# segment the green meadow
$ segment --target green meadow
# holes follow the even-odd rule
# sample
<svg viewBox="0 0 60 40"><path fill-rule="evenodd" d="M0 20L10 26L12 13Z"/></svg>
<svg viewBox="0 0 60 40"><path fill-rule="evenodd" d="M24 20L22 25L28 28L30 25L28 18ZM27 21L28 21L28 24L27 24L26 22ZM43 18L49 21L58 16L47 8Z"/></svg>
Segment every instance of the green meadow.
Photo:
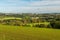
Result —
<svg viewBox="0 0 60 40"><path fill-rule="evenodd" d="M30 27L26 27L18 26L14 26L10 25L12 26L8 25L4 25L0 24L0 40L60 40L60 30L59 29L55 29L49 28L51 29L47 28L42 28Z"/></svg>

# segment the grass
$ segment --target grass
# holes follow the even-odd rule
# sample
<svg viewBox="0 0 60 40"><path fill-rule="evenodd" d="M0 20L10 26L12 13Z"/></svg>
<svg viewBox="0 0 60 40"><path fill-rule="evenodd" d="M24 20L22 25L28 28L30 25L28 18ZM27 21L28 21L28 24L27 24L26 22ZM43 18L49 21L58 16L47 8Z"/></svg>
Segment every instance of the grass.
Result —
<svg viewBox="0 0 60 40"><path fill-rule="evenodd" d="M3 17L5 18L0 18L0 20L6 20L13 19L22 20L22 18L10 17Z"/></svg>
<svg viewBox="0 0 60 40"><path fill-rule="evenodd" d="M42 28L37 28L29 27L25 27L13 26L4 25L0 25L0 40L60 40L60 30L58 29L54 29Z"/></svg>

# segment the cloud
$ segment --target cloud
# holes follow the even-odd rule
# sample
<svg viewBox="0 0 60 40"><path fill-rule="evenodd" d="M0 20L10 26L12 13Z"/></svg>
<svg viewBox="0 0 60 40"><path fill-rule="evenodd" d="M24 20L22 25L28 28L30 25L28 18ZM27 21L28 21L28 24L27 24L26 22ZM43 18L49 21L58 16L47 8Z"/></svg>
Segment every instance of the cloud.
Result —
<svg viewBox="0 0 60 40"><path fill-rule="evenodd" d="M47 6L60 6L60 1L34 1L36 2L32 2L27 4L25 4L29 6L36 7Z"/></svg>
<svg viewBox="0 0 60 40"><path fill-rule="evenodd" d="M4 0L6 1L1 1L0 4L0 12L20 12L20 13L24 12L27 13L25 12L34 13L38 13L51 12L60 12L60 1L58 0Z"/></svg>
<svg viewBox="0 0 60 40"><path fill-rule="evenodd" d="M1 2L8 6L10 5L11 6L19 6L23 7L21 6L25 7L23 6L28 7L35 7L48 6L60 6L60 1L46 1L42 0L38 1L37 0L33 1L35 0L29 0L31 1L25 0L26 1L22 0L24 1L20 0L6 0L6 2ZM0 2L0 4L1 4L1 3Z"/></svg>
<svg viewBox="0 0 60 40"><path fill-rule="evenodd" d="M3 12L7 12L18 13L16 12L21 13L48 13L46 12L52 13L53 11L53 13L57 12L55 13L60 12L60 6L52 6L50 7L7 7L3 8L5 7L0 7L0 10ZM12 9L12 10L11 11L11 9Z"/></svg>

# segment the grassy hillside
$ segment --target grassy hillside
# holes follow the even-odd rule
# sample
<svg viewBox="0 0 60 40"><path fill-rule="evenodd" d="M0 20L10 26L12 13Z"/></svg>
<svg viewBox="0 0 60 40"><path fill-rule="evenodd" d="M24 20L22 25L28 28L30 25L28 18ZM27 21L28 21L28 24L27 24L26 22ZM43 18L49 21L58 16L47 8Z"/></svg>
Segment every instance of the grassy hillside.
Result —
<svg viewBox="0 0 60 40"><path fill-rule="evenodd" d="M13 26L4 25L0 25L0 40L60 40L60 30L58 29L53 29L41 28L37 28L29 27L25 27Z"/></svg>

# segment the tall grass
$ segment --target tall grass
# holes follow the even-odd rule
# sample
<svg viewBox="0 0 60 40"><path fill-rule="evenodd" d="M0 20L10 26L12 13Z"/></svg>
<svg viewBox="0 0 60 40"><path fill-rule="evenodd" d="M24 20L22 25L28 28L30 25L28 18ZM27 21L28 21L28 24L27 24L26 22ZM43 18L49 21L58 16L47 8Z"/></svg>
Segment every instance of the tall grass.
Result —
<svg viewBox="0 0 60 40"><path fill-rule="evenodd" d="M2 25L0 25L0 40L60 40L60 30L58 29L54 29L42 28L38 28L30 27L26 27L14 26Z"/></svg>

